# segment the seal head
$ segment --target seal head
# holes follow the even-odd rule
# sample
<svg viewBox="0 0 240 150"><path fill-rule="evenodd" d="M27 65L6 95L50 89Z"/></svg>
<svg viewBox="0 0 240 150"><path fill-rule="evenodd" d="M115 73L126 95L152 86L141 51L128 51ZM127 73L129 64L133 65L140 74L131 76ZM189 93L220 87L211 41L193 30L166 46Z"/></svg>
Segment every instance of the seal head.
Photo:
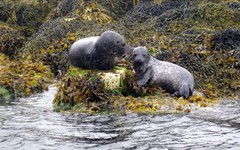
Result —
<svg viewBox="0 0 240 150"><path fill-rule="evenodd" d="M153 75L153 71L152 66L149 66L148 64L149 60L150 62L151 56L148 52L145 47L138 47L133 50L132 55L133 67L139 80L138 79L137 84L141 86L147 84L149 82Z"/></svg>

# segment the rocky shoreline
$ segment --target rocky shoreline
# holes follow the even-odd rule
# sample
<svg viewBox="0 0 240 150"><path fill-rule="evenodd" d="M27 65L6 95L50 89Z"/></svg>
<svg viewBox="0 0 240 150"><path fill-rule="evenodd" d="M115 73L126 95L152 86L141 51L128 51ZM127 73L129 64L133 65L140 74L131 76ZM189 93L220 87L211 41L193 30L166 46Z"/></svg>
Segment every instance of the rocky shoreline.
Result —
<svg viewBox="0 0 240 150"><path fill-rule="evenodd" d="M204 94L196 94L189 100L182 100L175 97L173 102L169 102L168 106L174 105L173 110L184 112L191 111L187 106L194 104L197 106L204 107L208 106L219 98L226 96L235 97L239 96L240 84L240 10L240 3L235 0L228 1L220 0L215 2L207 0L202 1L198 0L194 1L187 0L160 0L140 1L114 0L110 2L92 1L55 0L50 2L47 0L20 0L18 4L11 0L5 0L0 2L0 29L1 75L0 86L8 90L13 98L26 96L46 90L48 85L52 84L56 76L60 81L58 87L67 85L67 89L61 88L58 92L54 101L58 111L71 109L76 111L87 111L91 112L102 111L107 107L111 109L123 109L123 110L143 113L148 112L160 112L164 109L159 105L168 100L170 96L155 87L147 87L141 88L136 86L134 82L134 76L131 65L127 59L120 62L119 66L126 68L126 74L130 77L121 84L123 90L105 91L100 80L95 80L99 82L89 83L90 87L94 84L95 88L89 88L89 93L75 94L73 98L72 90L83 83L90 81L90 77L86 75L82 78L76 78L73 73L80 75L81 71L70 66L67 58L68 50L73 42L80 38L98 35L107 30L115 30L125 37L129 44L133 46L146 46L156 58L178 64L186 68L193 74L196 81L196 90ZM75 102L81 101L79 97L84 96L84 94L94 98L83 105ZM107 95L107 101L98 101L98 98L103 99ZM155 97L152 102L150 96ZM65 95L61 97L58 95Z"/></svg>

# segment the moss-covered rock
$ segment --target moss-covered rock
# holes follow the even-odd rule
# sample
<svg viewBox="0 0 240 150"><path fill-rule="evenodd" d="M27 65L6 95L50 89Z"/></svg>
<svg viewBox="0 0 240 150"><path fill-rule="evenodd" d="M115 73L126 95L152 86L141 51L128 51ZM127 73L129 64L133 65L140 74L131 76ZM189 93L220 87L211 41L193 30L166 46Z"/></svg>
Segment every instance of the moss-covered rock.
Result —
<svg viewBox="0 0 240 150"><path fill-rule="evenodd" d="M9 100L11 97L11 96L8 90L2 87L0 87L0 103L3 101Z"/></svg>

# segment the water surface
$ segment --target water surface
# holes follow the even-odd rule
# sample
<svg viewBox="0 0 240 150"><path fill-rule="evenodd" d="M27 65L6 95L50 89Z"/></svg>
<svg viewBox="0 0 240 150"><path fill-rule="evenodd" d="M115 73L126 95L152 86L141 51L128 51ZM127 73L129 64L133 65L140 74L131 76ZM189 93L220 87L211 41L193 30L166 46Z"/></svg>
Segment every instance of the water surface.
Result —
<svg viewBox="0 0 240 150"><path fill-rule="evenodd" d="M102 150L134 149L143 150L168 149L234 149L239 149L240 145L240 100L225 100L213 107L202 108L196 111L186 114L145 115L129 114L122 116L112 114L106 115L95 115L93 116L86 114L57 113L52 111L52 102L54 95L57 91L56 87L51 86L49 91L26 98L22 98L8 105L0 105L0 149L5 150L14 150L18 149L23 150L45 149L56 150L66 149L71 150L91 149Z"/></svg>

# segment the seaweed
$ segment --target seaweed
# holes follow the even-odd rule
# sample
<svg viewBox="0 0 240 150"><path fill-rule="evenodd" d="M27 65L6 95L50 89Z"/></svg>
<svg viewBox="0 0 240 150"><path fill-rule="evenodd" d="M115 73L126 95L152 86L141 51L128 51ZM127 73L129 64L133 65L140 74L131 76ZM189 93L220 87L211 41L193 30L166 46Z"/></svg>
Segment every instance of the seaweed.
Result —
<svg viewBox="0 0 240 150"><path fill-rule="evenodd" d="M211 0L148 0L114 0L110 1L92 0L85 1L81 0L65 0L61 1L55 0L48 3L44 0L22 0L14 5L15 0L5 0L0 2L0 20L6 23L0 33L5 35L2 39L8 44L1 45L1 52L8 56L0 57L4 77L1 81L10 93L17 93L16 96L30 95L35 92L39 92L47 86L50 81L51 72L60 79L59 90L54 100L54 109L59 111L66 110L93 112L101 112L106 109L126 112L149 113L171 113L188 112L196 108L209 106L217 98L224 96L233 96L239 94L240 84L239 71L240 66L239 35L240 22L239 2L235 0ZM125 37L128 43L133 46L146 46L154 57L180 65L189 70L194 76L196 83L196 90L204 94L195 94L187 100L172 97L154 85L140 87L136 85L136 78L129 61L121 61L118 65L125 67L125 78L120 81L121 87L113 90L106 89L106 86L114 87L105 83L98 73L87 70L81 71L69 65L67 57L68 50L73 42L80 38L99 35L106 30L116 30ZM34 67L43 69L36 72L32 70ZM33 88L27 88L25 83L30 84ZM47 74L49 81L42 75ZM27 37L31 36L27 41L22 35ZM32 76L38 79L33 81ZM115 82L115 79L108 82ZM15 68L11 70L10 66Z"/></svg>
<svg viewBox="0 0 240 150"><path fill-rule="evenodd" d="M53 83L53 76L49 68L40 63L34 63L27 61L11 61L3 55L0 56L1 62L1 70L0 75L1 77L0 82L0 86L5 88L6 89L11 93L11 97L14 98L25 96L29 96L32 94L42 92L43 90L47 90L49 85Z"/></svg>
<svg viewBox="0 0 240 150"><path fill-rule="evenodd" d="M0 42L1 40L0 47L0 52L6 55L10 58L12 59L16 58L20 51L21 46L22 47L25 40L25 36L24 38L20 31L17 30L10 27L10 26L2 24L2 26L0 23Z"/></svg>
<svg viewBox="0 0 240 150"><path fill-rule="evenodd" d="M121 94L122 94L126 96L132 95L130 96L136 97L143 96L152 95L156 94L159 89L160 89L159 86L152 84L150 84L142 86L138 86L136 80L137 82L137 78L135 74L132 70L128 70L127 69L125 77L126 76L124 83L125 81L125 88L122 92Z"/></svg>
<svg viewBox="0 0 240 150"><path fill-rule="evenodd" d="M79 37L84 37L99 34L103 31L103 29L102 25L105 25L111 23L112 19L108 12L96 2L83 2L85 3L81 3L75 4L80 7L75 6L70 9L72 9L68 16L59 16L54 19L45 22L39 27L37 32L33 34L31 40L30 40L24 45L23 49L24 53L27 53L22 57L30 56L33 61L36 60L37 56L39 52L38 51L42 49L45 49L55 42L59 40L64 38L69 32L72 33L78 33ZM50 13L49 17L52 18L54 14ZM89 26L93 26L90 29ZM90 32L91 34L87 33ZM69 5L71 4L70 2Z"/></svg>
<svg viewBox="0 0 240 150"><path fill-rule="evenodd" d="M43 0L22 0L18 1L14 0L4 0L0 2L0 8L2 8L0 11L1 21L6 22L12 25L19 26L24 26L24 28L31 28L35 30L46 20L46 18L53 7L55 7L58 1L58 0L51 1Z"/></svg>
<svg viewBox="0 0 240 150"><path fill-rule="evenodd" d="M71 106L70 107L70 108L76 105L80 104L84 104L90 107L88 108L91 109L92 104L96 102L99 104L100 103L107 100L109 96L105 90L105 86L104 83L101 78L97 73L97 72L90 71L84 72L72 69L72 73L68 74L65 75L61 80L61 81L58 86L58 91L53 101L54 106L56 111L57 110L62 110L67 105Z"/></svg>
<svg viewBox="0 0 240 150"><path fill-rule="evenodd" d="M213 37L212 38L211 45L212 43L212 49L215 50L231 50L236 49L240 50L240 28L231 28L218 32L214 33Z"/></svg>
<svg viewBox="0 0 240 150"><path fill-rule="evenodd" d="M70 47L76 39L77 38L77 34L74 34L68 33L66 38L56 41L46 49L41 49L37 55L37 53L35 54L36 58L38 58L46 65L50 66L51 71L55 74L53 75L60 77L64 75L67 71L69 66L68 57L68 51Z"/></svg>

